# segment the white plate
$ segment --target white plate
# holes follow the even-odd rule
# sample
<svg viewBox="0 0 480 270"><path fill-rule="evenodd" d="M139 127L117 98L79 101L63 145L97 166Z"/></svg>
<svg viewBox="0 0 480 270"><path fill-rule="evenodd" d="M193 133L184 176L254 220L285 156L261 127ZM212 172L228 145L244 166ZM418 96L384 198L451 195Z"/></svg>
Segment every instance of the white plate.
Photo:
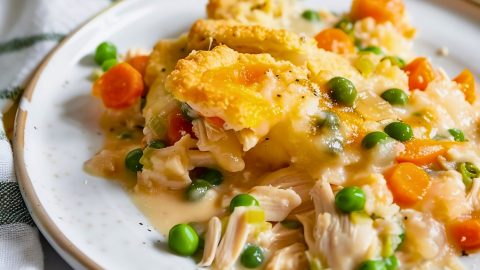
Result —
<svg viewBox="0 0 480 270"><path fill-rule="evenodd" d="M149 223L135 207L121 187L113 182L87 175L82 168L83 162L88 159L100 148L103 138L97 123L101 110L100 103L90 96L91 82L87 79L92 71L93 63L91 54L98 43L107 39L118 45L120 51L124 52L130 47L140 47L151 48L158 39L177 36L188 29L195 19L205 16L205 0L185 0L167 1L136 0L121 2L88 23L64 42L39 70L22 99L14 142L17 173L24 197L37 225L60 254L75 268L140 269L195 269L193 261L170 254L166 249L161 235L150 228ZM466 66L476 74L480 74L480 9L461 0L441 1L412 1L407 1L408 9L419 31L418 48L420 53L431 56L434 63L443 66L450 75L456 75ZM323 7L345 12L350 1L312 1L306 1L307 6L319 8ZM435 50L441 47L449 47L450 56L442 58L435 56ZM469 256L469 265L473 270L475 263L480 266L480 256Z"/></svg>

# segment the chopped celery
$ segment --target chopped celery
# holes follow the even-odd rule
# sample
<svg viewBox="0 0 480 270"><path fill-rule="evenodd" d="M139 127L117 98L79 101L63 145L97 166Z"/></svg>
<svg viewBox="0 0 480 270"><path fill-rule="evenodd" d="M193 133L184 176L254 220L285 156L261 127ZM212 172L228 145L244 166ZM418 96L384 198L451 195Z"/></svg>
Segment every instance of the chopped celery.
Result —
<svg viewBox="0 0 480 270"><path fill-rule="evenodd" d="M247 222L250 224L252 224L261 223L265 221L265 214L264 210L258 207L250 207L245 213L245 217Z"/></svg>
<svg viewBox="0 0 480 270"><path fill-rule="evenodd" d="M322 264L319 258L315 257L311 258L309 258L309 270L323 270Z"/></svg>
<svg viewBox="0 0 480 270"><path fill-rule="evenodd" d="M364 212L362 211L354 211L350 213L350 218L353 224L367 224L372 222L372 221L371 217Z"/></svg>
<svg viewBox="0 0 480 270"><path fill-rule="evenodd" d="M147 126L152 130L155 136L160 138L164 138L166 134L166 118L161 116L158 116L158 115L151 118Z"/></svg>
<svg viewBox="0 0 480 270"><path fill-rule="evenodd" d="M362 55L356 59L354 63L355 68L365 77L370 76L368 75L372 74L375 69L375 64L367 57L369 56Z"/></svg>
<svg viewBox="0 0 480 270"><path fill-rule="evenodd" d="M198 113L194 111L192 107L191 107L186 103L181 103L180 106L180 110L182 114L187 120L191 121L196 119L200 117L199 116Z"/></svg>
<svg viewBox="0 0 480 270"><path fill-rule="evenodd" d="M382 251L381 253L382 257L388 257L394 254L394 250L392 242L392 235L387 235L389 236L385 236L383 240L383 246Z"/></svg>
<svg viewBox="0 0 480 270"><path fill-rule="evenodd" d="M150 159L153 154L155 151L155 149L150 147L146 147L143 151L143 153L142 157L141 157L139 162L144 166L144 168L148 169L152 169L153 165Z"/></svg>

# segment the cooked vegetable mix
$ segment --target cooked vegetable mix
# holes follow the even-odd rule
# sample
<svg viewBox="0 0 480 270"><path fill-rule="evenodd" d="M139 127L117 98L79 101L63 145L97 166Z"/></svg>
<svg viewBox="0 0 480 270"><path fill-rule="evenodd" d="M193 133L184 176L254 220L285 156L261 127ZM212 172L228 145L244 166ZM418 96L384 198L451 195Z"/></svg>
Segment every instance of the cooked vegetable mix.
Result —
<svg viewBox="0 0 480 270"><path fill-rule="evenodd" d="M465 137L463 132L461 130L454 128L452 129L448 129L448 131L452 137L455 139L453 140L459 142L463 142L465 141Z"/></svg>
<svg viewBox="0 0 480 270"><path fill-rule="evenodd" d="M413 131L411 127L407 124L402 122L393 122L389 124L384 128L385 133L386 133L391 137L399 141L404 142L410 140L413 136Z"/></svg>
<svg viewBox="0 0 480 270"><path fill-rule="evenodd" d="M386 133L378 131L376 131L368 134L363 138L362 142L362 146L367 149L370 149L374 147L378 144L383 142L388 139L388 135Z"/></svg>
<svg viewBox="0 0 480 270"><path fill-rule="evenodd" d="M377 55L382 55L383 53L382 49L380 47L376 46L370 46L366 47L360 50L362 52L368 52L373 53Z"/></svg>
<svg viewBox="0 0 480 270"><path fill-rule="evenodd" d="M231 200L229 208L232 213L236 207L243 206L259 206L259 202L252 196L248 194L240 194L238 195L237 195Z"/></svg>
<svg viewBox="0 0 480 270"><path fill-rule="evenodd" d="M355 187L346 187L337 193L335 197L335 202L337 207L341 210L345 212L361 211L364 207L366 199L366 196L362 189Z"/></svg>
<svg viewBox="0 0 480 270"><path fill-rule="evenodd" d="M116 59L117 57L117 49L115 45L109 42L102 42L102 43L98 45L95 51L95 57L94 57L97 64L102 65L107 60Z"/></svg>
<svg viewBox="0 0 480 270"><path fill-rule="evenodd" d="M260 247L253 245L248 245L242 253L240 258L242 265L248 268L256 268L260 266L263 262L264 260L264 256L263 252Z"/></svg>
<svg viewBox="0 0 480 270"><path fill-rule="evenodd" d="M129 170L133 172L141 171L143 166L140 164L140 160L143 154L143 150L141 148L137 148L128 152L125 158L125 167Z"/></svg>
<svg viewBox="0 0 480 270"><path fill-rule="evenodd" d="M347 106L352 106L357 96L357 91L355 87L352 82L345 78L341 77L335 77L328 81L327 86L330 92L330 96L334 101Z"/></svg>
<svg viewBox="0 0 480 270"><path fill-rule="evenodd" d="M168 237L168 244L170 249L174 252L180 255L185 256L190 256L194 254L197 250L199 245L199 238L197 232L190 225L186 224L178 224L170 229Z"/></svg>
<svg viewBox="0 0 480 270"><path fill-rule="evenodd" d="M305 20L309 21L314 22L320 21L320 17L318 13L319 12L317 12L313 10L306 10L302 13L302 16Z"/></svg>
<svg viewBox="0 0 480 270"><path fill-rule="evenodd" d="M85 164L85 170L96 175L119 180L158 232L168 234L168 246L171 252L196 262L200 269L341 269L459 269L464 255L474 256L480 248L480 159L479 136L480 116L476 95L474 70L465 69L452 77L428 59L411 51L416 31L411 24L402 0L353 0L350 11L338 14L325 10L301 8L295 1L209 0L206 19L198 19L186 34L176 39L160 40L151 51L140 48L118 53L114 43L104 42L98 45L93 56L96 63L92 95L100 100L106 108L99 122L106 139L103 148Z"/></svg>
<svg viewBox="0 0 480 270"><path fill-rule="evenodd" d="M381 94L381 97L388 102L393 105L405 105L408 101L408 96L403 90L396 88L392 88L387 90Z"/></svg>
<svg viewBox="0 0 480 270"><path fill-rule="evenodd" d="M197 201L203 198L211 187L213 186L208 182L207 181L200 179L196 179L198 180L194 180L190 186L186 191L186 196L187 200L192 201Z"/></svg>

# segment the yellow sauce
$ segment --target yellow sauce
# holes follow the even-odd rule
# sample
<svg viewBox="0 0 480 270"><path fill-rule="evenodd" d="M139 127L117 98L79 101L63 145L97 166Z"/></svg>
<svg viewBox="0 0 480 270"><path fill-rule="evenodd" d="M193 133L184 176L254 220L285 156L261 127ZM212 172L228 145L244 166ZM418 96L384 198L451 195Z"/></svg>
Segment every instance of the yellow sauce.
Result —
<svg viewBox="0 0 480 270"><path fill-rule="evenodd" d="M218 195L211 191L201 200L197 202L190 202L185 200L183 191L160 190L160 191L153 193L148 193L141 191L135 191L130 193L132 199L135 204L140 210L149 220L156 230L165 235L167 235L170 228L179 223L202 222L208 221L212 216L219 215L222 210L218 202Z"/></svg>

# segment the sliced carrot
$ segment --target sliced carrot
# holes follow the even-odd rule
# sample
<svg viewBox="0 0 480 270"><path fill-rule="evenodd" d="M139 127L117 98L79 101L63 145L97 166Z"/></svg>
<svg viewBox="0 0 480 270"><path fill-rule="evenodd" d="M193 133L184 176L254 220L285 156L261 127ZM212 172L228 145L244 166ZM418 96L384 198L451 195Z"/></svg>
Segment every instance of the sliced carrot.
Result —
<svg viewBox="0 0 480 270"><path fill-rule="evenodd" d="M426 139L415 139L404 143L405 150L397 156L397 162L409 162L413 163L417 165L425 165L430 164L437 161L437 157L446 153L449 148L455 145L459 145L459 142L441 141L432 140Z"/></svg>
<svg viewBox="0 0 480 270"><path fill-rule="evenodd" d="M473 104L476 98L475 84L475 80L473 75L468 69L464 69L458 76L453 79L453 81L457 82L465 96L465 98L469 103Z"/></svg>
<svg viewBox="0 0 480 270"><path fill-rule="evenodd" d="M225 122L222 118L216 117L208 117L206 118L205 118L207 122L215 126L215 127L222 128Z"/></svg>
<svg viewBox="0 0 480 270"><path fill-rule="evenodd" d="M392 193L395 202L402 207L408 207L412 206L424 197L430 185L430 179L427 173L423 169L412 163L407 162L398 164L386 173L385 176L387 181L387 185Z"/></svg>
<svg viewBox="0 0 480 270"><path fill-rule="evenodd" d="M168 122L167 139L169 144L172 145L181 139L184 135L189 134L193 137L195 136L192 130L192 125L183 115L179 109L174 111L168 115Z"/></svg>
<svg viewBox="0 0 480 270"><path fill-rule="evenodd" d="M140 97L144 89L143 79L140 73L127 63L121 63L116 65L103 74L93 85L92 94L100 96L105 106L109 108L120 109L128 107L134 104Z"/></svg>
<svg viewBox="0 0 480 270"><path fill-rule="evenodd" d="M480 248L480 220L476 219L467 219L463 220L459 220L455 221L448 225L448 231L452 239L457 246L463 250L472 250Z"/></svg>
<svg viewBox="0 0 480 270"><path fill-rule="evenodd" d="M350 15L353 20L357 20L362 19L367 17L371 17L377 22L382 23L388 21L392 22L394 25L401 21L405 11L405 7L402 0L353 0Z"/></svg>
<svg viewBox="0 0 480 270"><path fill-rule="evenodd" d="M339 29L333 28L329 28L322 31L315 36L317 42L317 46L325 50L333 52L342 54L353 53L355 49L352 39L343 31Z"/></svg>
<svg viewBox="0 0 480 270"><path fill-rule="evenodd" d="M433 67L427 59L423 57L417 58L407 65L404 69L409 78L409 89L412 90L418 89L421 90L425 90L430 82L435 78L435 73Z"/></svg>
<svg viewBox="0 0 480 270"><path fill-rule="evenodd" d="M143 76L145 75L145 72L149 56L143 55L139 55L141 56L136 56L128 60L127 63L131 65L134 68Z"/></svg>

